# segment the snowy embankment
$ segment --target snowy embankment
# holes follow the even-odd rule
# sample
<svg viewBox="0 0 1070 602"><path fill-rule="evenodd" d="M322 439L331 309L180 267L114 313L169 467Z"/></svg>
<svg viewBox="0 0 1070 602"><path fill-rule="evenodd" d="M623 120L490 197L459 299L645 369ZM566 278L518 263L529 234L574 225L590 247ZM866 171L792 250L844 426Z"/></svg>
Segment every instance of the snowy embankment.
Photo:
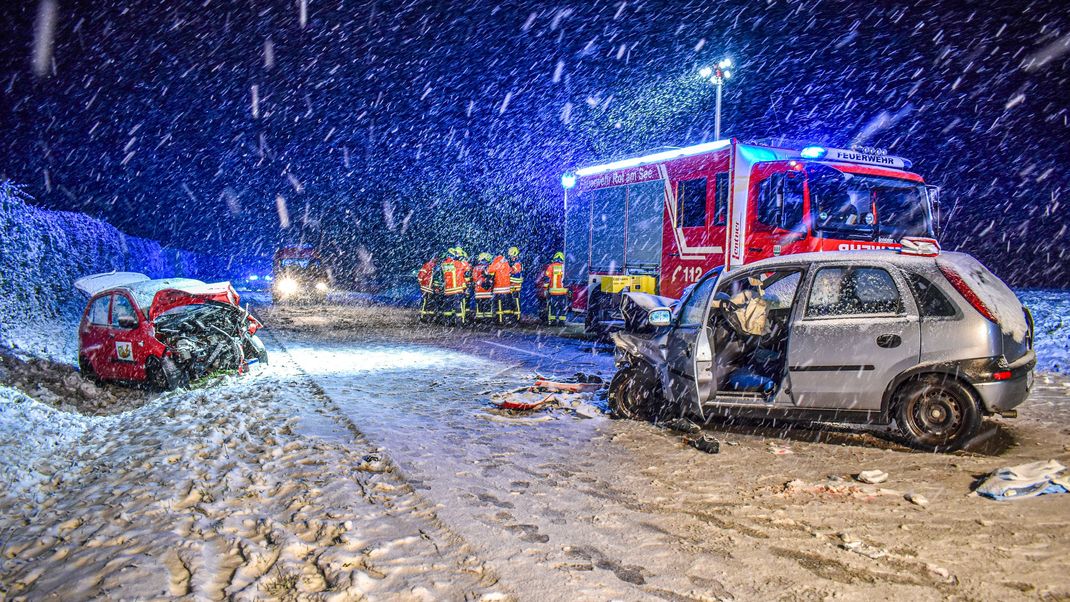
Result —
<svg viewBox="0 0 1070 602"><path fill-rule="evenodd" d="M47 211L28 204L29 196L9 181L0 181L0 348L10 349L21 355L47 358L66 363L74 363L76 358L75 327L86 299L73 289L74 280L85 275L113 270L143 272L151 277L182 276L210 280L224 278L247 258L221 258L162 246L157 242L126 235L107 223L80 213Z"/></svg>
<svg viewBox="0 0 1070 602"><path fill-rule="evenodd" d="M1038 359L1038 370L1070 374L1070 290L1022 290L1016 291L1022 302L1033 314L1035 325L1035 349Z"/></svg>
<svg viewBox="0 0 1070 602"><path fill-rule="evenodd" d="M0 477L6 486L0 490L0 599L89 598L141 599L189 596L196 599L277 600L312 599L502 599L492 586L497 580L437 518L433 511L321 395L293 365L280 356L278 362L249 376L224 378L209 389L164 395L134 410L112 416L94 417L59 412L0 385Z"/></svg>

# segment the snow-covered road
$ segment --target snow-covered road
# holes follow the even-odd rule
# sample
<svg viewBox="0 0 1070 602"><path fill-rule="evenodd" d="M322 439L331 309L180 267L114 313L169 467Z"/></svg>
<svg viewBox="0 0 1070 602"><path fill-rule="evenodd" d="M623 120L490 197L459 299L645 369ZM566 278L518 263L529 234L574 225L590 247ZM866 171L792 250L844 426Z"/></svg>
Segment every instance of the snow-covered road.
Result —
<svg viewBox="0 0 1070 602"><path fill-rule="evenodd" d="M272 363L247 377L225 377L200 389L157 396L113 386L89 387L70 366L5 356L0 366L0 571L0 598L112 597L412 599L627 600L802 599L825 598L979 599L1056 598L1070 596L1070 509L1061 495L1001 504L968 495L976 478L999 467L1051 458L1070 465L1070 378L1043 372L1017 420L992 420L970 453L917 454L867 433L843 429L773 431L752 425L713 424L709 432L722 443L720 454L710 456L685 445L679 434L639 422L610 420L585 401L524 416L498 412L486 402L490 395L532 383L535 374L569 376L577 372L611 376L610 347L527 329L473 331L420 326L410 311L355 303L334 306L262 308ZM860 485L851 477L866 468L887 471L891 478L880 486ZM32 357L52 349L36 343L19 349ZM57 350L70 344L30 332L29 342L50 340ZM906 494L921 494L930 504L912 505ZM378 450L385 460L365 460Z"/></svg>
<svg viewBox="0 0 1070 602"><path fill-rule="evenodd" d="M974 478L1002 465L1053 457L1067 463L1067 432L1052 426L1065 421L1070 405L1065 379L1043 377L1036 398L1045 411L1034 419L1025 407L1022 421L994 425L978 454L918 455L868 435L845 431L772 433L737 426L718 429L723 452L709 456L684 445L678 435L643 423L584 417L560 409L519 419L496 414L485 401L489 393L530 383L534 374L600 373L607 377L613 366L609 347L531 332L469 332L415 326L412 315L399 309L349 307L269 309L272 337L355 426L399 465L405 477L436 509L439 517L469 543L521 599L766 599L777 597L871 596L934 599L956 594L988 598L1070 591L1070 574L1049 569L1070 551L1070 509L1052 498L1027 501L1010 508L966 495ZM849 475L875 467L894 475L883 488L853 485ZM933 503L924 509L903 499L908 492L924 494ZM775 455L775 444L792 452Z"/></svg>

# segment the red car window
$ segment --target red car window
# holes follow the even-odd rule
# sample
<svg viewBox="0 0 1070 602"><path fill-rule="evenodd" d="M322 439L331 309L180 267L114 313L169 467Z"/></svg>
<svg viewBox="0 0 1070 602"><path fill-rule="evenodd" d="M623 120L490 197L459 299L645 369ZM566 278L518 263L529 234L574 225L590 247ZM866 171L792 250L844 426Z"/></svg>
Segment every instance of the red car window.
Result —
<svg viewBox="0 0 1070 602"><path fill-rule="evenodd" d="M117 328L121 327L126 328L120 324L120 319L125 318L133 318L135 325L137 321L137 315L132 303L125 295L118 294L114 296L111 314L110 325Z"/></svg>
<svg viewBox="0 0 1070 602"><path fill-rule="evenodd" d="M109 323L109 306L111 299L111 295L104 295L92 302L88 315L88 320L90 324L107 326Z"/></svg>

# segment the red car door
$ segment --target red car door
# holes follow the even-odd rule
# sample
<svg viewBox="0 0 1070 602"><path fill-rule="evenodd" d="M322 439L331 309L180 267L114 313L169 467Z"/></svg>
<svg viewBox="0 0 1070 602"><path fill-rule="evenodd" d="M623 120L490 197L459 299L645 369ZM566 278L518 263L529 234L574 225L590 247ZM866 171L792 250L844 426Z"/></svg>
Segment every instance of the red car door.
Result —
<svg viewBox="0 0 1070 602"><path fill-rule="evenodd" d="M112 293L103 293L91 299L84 314L80 331L80 355L86 359L93 372L102 379L116 378L112 373L112 364L109 357L110 347L109 317Z"/></svg>
<svg viewBox="0 0 1070 602"><path fill-rule="evenodd" d="M145 379L145 365L148 350L145 344L145 331L149 326L147 321L141 316L132 300L126 293L120 291L113 294L108 331L110 352L108 355L115 378L123 380L140 381Z"/></svg>

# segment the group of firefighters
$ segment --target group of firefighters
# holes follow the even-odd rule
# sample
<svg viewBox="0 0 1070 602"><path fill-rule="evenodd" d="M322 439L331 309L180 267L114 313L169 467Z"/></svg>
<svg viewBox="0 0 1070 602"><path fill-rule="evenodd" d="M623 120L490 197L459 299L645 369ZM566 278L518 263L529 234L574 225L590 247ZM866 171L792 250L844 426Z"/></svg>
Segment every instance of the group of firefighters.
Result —
<svg viewBox="0 0 1070 602"><path fill-rule="evenodd" d="M478 254L474 263L469 261L469 255L460 247L449 248L445 253L426 262L416 274L422 295L420 318L422 322L439 321L451 324L463 324L471 322L519 322L521 317L520 296L524 279L524 272L519 249L513 246L504 255ZM549 324L564 324L567 310L568 289L564 285L564 253L558 252L544 269L539 283L545 294L545 316Z"/></svg>

